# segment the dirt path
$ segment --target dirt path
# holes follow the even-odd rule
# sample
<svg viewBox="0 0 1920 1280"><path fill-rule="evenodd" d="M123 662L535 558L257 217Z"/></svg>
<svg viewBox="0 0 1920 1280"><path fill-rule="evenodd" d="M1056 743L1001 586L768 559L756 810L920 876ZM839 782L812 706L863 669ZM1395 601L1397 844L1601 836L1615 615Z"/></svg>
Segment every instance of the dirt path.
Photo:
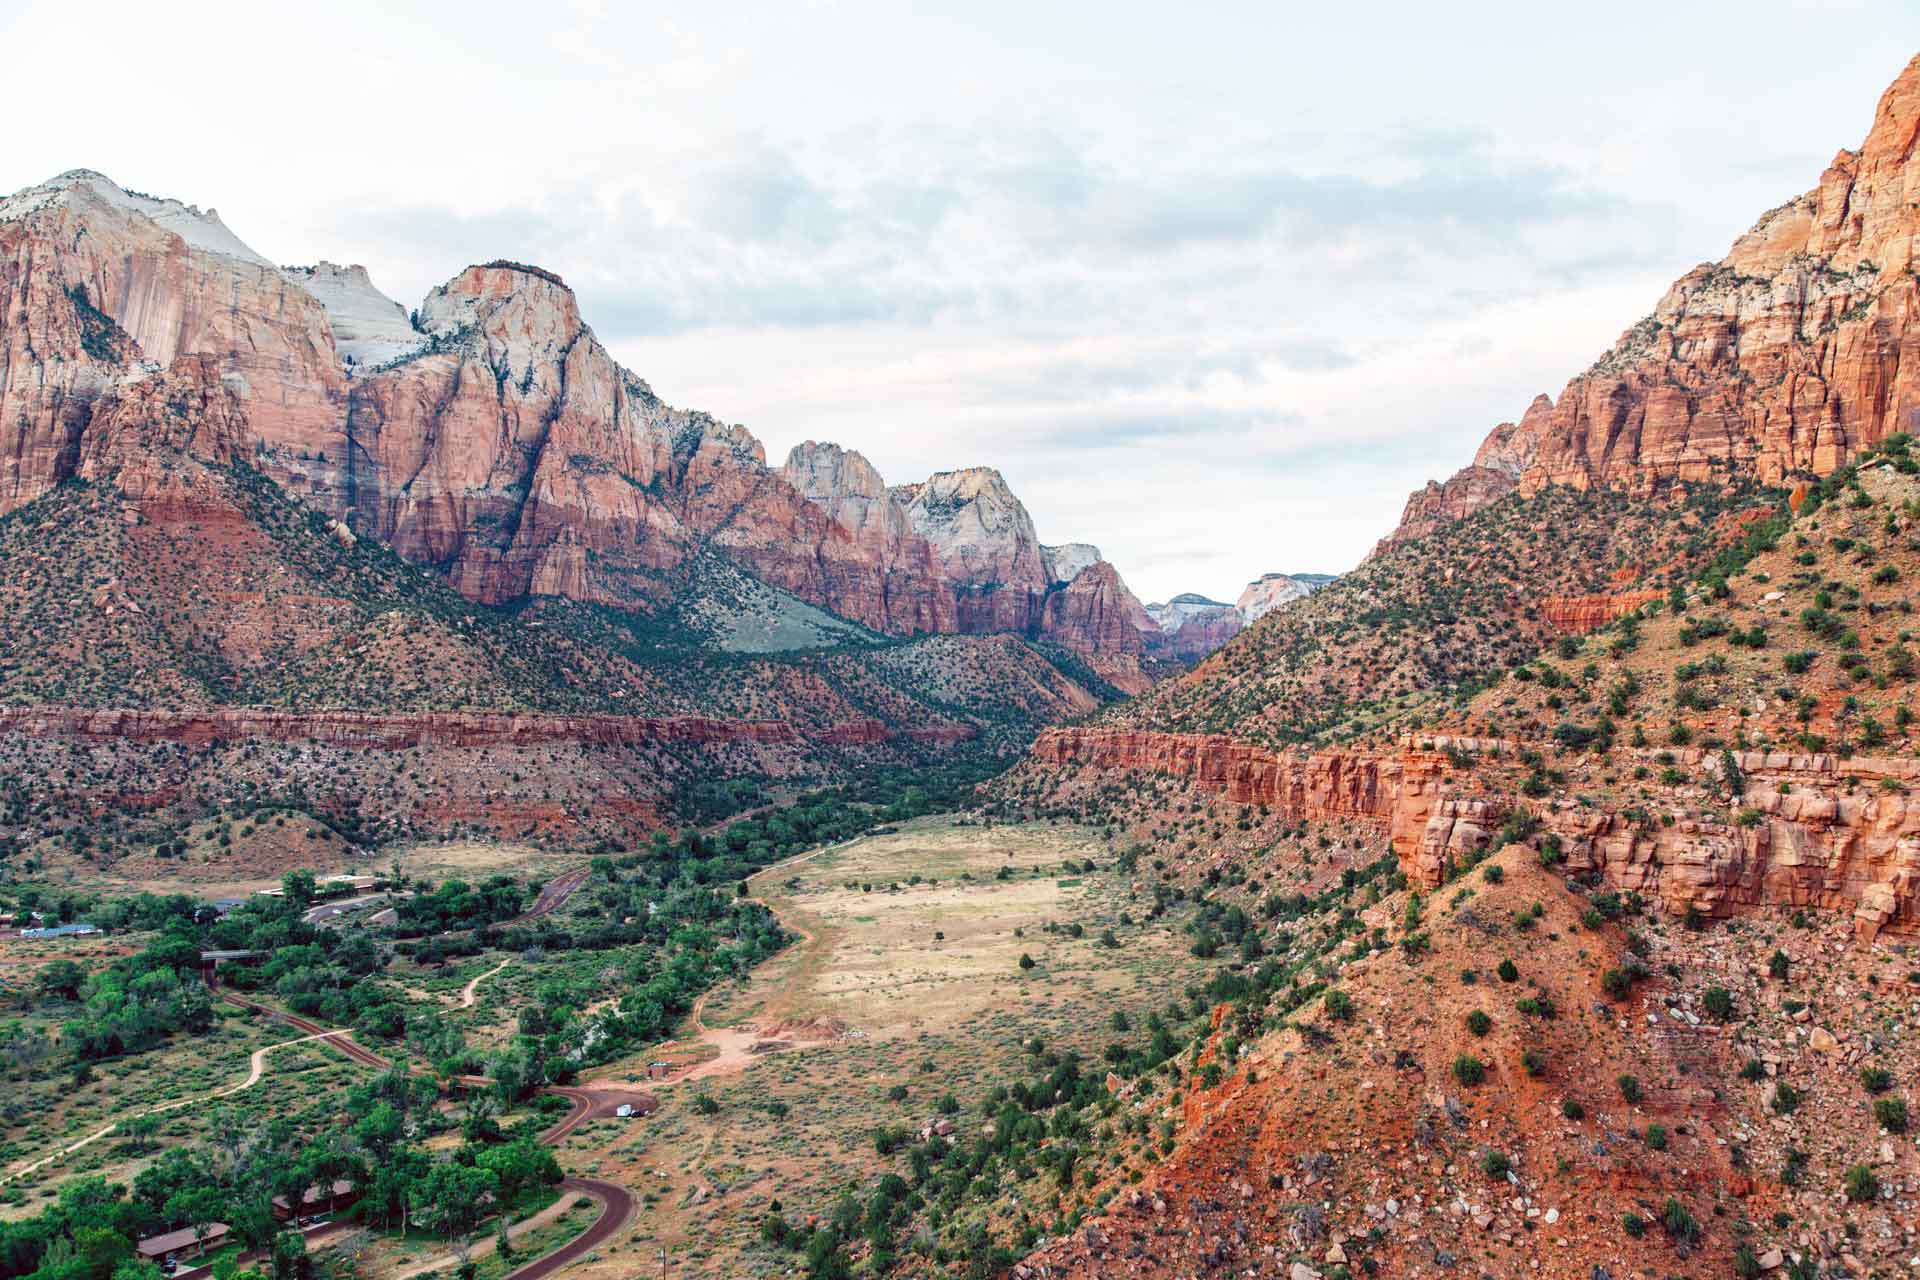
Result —
<svg viewBox="0 0 1920 1280"><path fill-rule="evenodd" d="M267 1056L278 1049L326 1037L327 1033L307 1035L263 1047L252 1052L249 1061L249 1072L243 1080L194 1097L157 1105L134 1112L129 1119L147 1115L158 1115L231 1095L255 1086L263 1076ZM0 1176L0 1184L28 1175L50 1163L75 1153L115 1132L123 1121L112 1121L98 1130L23 1167Z"/></svg>
<svg viewBox="0 0 1920 1280"><path fill-rule="evenodd" d="M458 1008L467 1009L475 1006L477 988L482 981L499 973L511 964L511 959L503 961L494 968L473 978L462 989L458 1003Z"/></svg>
<svg viewBox="0 0 1920 1280"><path fill-rule="evenodd" d="M771 1055L831 1042L837 1035L791 1034L778 1030L773 1034L762 1034L752 1022L735 1027L709 1027L704 1020L704 1010L710 993L704 993L695 1001L689 1016L698 1042L715 1048L716 1055L653 1083L670 1085L738 1074L754 1063ZM797 967L820 944L815 932L798 923L792 915L751 893L743 900L755 902L767 909L784 929L796 935L798 941L793 951L783 953ZM806 851L765 867L747 879L750 892L758 881L852 844L865 837L856 838ZM777 988L768 999L777 999L781 992Z"/></svg>

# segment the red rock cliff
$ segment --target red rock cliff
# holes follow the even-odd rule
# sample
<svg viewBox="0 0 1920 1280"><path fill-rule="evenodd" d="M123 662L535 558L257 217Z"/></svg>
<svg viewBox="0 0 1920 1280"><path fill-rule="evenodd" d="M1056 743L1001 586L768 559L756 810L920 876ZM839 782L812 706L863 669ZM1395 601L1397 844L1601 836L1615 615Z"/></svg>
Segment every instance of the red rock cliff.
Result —
<svg viewBox="0 0 1920 1280"><path fill-rule="evenodd" d="M1654 309L1554 400L1538 399L1520 424L1496 427L1472 467L1413 496L1389 545L1470 513L1514 489L1533 491L1551 483L1647 491L1671 480L1707 480L1735 468L1772 484L1793 471L1828 472L1889 434L1920 429L1920 279L1913 274L1920 221L1920 57L1884 93L1862 147L1839 152L1814 189L1765 214L1720 262L1698 266L1675 283Z"/></svg>
<svg viewBox="0 0 1920 1280"><path fill-rule="evenodd" d="M1647 822L1639 811L1562 802L1540 813L1542 832L1560 835L1570 871L1595 871L1616 888L1642 892L1676 914L1726 915L1757 907L1813 906L1850 913L1860 935L1920 931L1920 806L1905 791L1920 781L1920 761L1745 751L1734 756L1747 784L1742 803L1763 815L1753 827L1684 820L1669 826ZM1356 819L1373 822L1414 882L1438 887L1464 856L1487 847L1512 811L1518 786L1501 772L1519 744L1424 735L1408 737L1388 752L1284 754L1216 735L1188 735L1062 727L1043 731L1029 755L1035 765L1053 769L1136 770L1186 778L1234 803L1275 808L1290 820ZM1696 750L1680 750L1678 764L1693 771L1718 767L1718 758Z"/></svg>

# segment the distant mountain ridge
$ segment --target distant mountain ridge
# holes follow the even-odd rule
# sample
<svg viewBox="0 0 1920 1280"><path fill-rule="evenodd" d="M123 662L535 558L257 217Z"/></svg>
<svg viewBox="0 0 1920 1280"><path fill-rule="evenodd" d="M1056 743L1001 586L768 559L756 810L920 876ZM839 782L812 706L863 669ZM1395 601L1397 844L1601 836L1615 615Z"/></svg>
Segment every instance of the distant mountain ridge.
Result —
<svg viewBox="0 0 1920 1280"><path fill-rule="evenodd" d="M746 428L668 406L601 346L558 274L505 260L473 265L430 292L412 315L379 292L361 266L274 267L207 210L128 192L93 171L75 170L0 202L0 513L34 499L75 474L102 417L180 359L197 358L232 398L233 450L309 504L444 575L463 596L486 605L546 597L649 609L672 595L690 558L710 548L776 589L885 635L1013 633L1064 646L1124 690L1145 688L1138 602L1092 546L1042 544L1026 511L997 470L972 467L889 488L857 452L809 442L776 469Z"/></svg>

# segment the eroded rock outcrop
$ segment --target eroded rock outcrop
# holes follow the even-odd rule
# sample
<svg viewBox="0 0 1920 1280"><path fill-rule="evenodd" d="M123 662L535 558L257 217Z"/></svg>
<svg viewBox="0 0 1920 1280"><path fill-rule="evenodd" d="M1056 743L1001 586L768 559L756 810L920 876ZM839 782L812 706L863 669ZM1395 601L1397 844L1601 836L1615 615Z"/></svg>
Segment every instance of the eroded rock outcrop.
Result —
<svg viewBox="0 0 1920 1280"><path fill-rule="evenodd" d="M1772 484L1795 471L1829 472L1892 433L1920 429L1920 280L1913 274L1920 223L1920 57L1884 93L1863 146L1839 152L1814 189L1765 214L1720 262L1698 266L1675 283L1649 314L1552 401L1540 397L1519 424L1496 427L1471 467L1414 495L1388 546L1469 514L1516 487L1531 492L1551 484L1647 491L1670 482L1724 477L1731 468Z"/></svg>
<svg viewBox="0 0 1920 1280"><path fill-rule="evenodd" d="M1585 635L1663 597L1662 591L1647 591L1547 597L1540 604L1542 617L1551 627L1562 634Z"/></svg>
<svg viewBox="0 0 1920 1280"><path fill-rule="evenodd" d="M1654 822L1644 807L1611 807L1563 799L1534 813L1541 821L1532 841L1555 835L1569 872L1594 872L1615 889L1641 892L1676 915L1726 916L1759 907L1813 906L1850 913L1860 936L1920 931L1920 806L1906 792L1920 782L1918 761L1773 752L1737 752L1732 755L1745 787L1737 809L1754 813L1750 820ZM1267 806L1293 821L1357 820L1373 823L1413 882L1438 887L1471 856L1487 848L1516 809L1517 779L1503 773L1523 743L1417 734L1382 752L1280 753L1225 737L1061 726L1042 732L1029 756L1041 768L1147 772L1185 778L1233 803ZM1688 748L1668 754L1689 776L1721 767L1719 756ZM1637 753L1652 766L1655 752Z"/></svg>

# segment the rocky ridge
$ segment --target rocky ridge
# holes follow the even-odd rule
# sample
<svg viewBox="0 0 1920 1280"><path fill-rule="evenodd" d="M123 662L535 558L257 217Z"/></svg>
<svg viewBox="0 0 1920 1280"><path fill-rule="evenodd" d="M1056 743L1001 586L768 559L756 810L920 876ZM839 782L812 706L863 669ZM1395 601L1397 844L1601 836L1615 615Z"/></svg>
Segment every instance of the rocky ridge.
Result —
<svg viewBox="0 0 1920 1280"><path fill-rule="evenodd" d="M274 268L206 212L125 192L98 173L76 170L0 203L0 513L34 499L75 474L103 415L178 359L196 360L231 393L232 451L329 516L444 574L466 598L489 605L547 596L645 610L671 595L689 558L715 549L773 587L887 635L1016 632L1079 652L1122 688L1142 688L1137 629L1103 625L1101 611L1050 599L1099 563L1083 544L1043 548L1027 513L997 472L981 467L889 491L859 455L808 444L775 470L746 429L668 406L612 358L580 316L575 295L556 274L505 260L471 267L431 292L411 318L357 267ZM1112 594L1118 577L1102 572L1080 587L1081 599Z"/></svg>
<svg viewBox="0 0 1920 1280"><path fill-rule="evenodd" d="M1512 492L1559 484L1650 491L1678 480L1710 480L1736 470L1772 484L1795 472L1826 473L1891 434L1920 428L1920 277L1915 274L1915 238L1920 222L1920 58L1913 60L1882 96L1861 147L1840 151L1812 190L1766 213L1718 262L1699 265L1676 282L1652 310L1555 398L1537 397L1520 421L1495 427L1468 468L1413 495L1386 546L1423 536Z"/></svg>

